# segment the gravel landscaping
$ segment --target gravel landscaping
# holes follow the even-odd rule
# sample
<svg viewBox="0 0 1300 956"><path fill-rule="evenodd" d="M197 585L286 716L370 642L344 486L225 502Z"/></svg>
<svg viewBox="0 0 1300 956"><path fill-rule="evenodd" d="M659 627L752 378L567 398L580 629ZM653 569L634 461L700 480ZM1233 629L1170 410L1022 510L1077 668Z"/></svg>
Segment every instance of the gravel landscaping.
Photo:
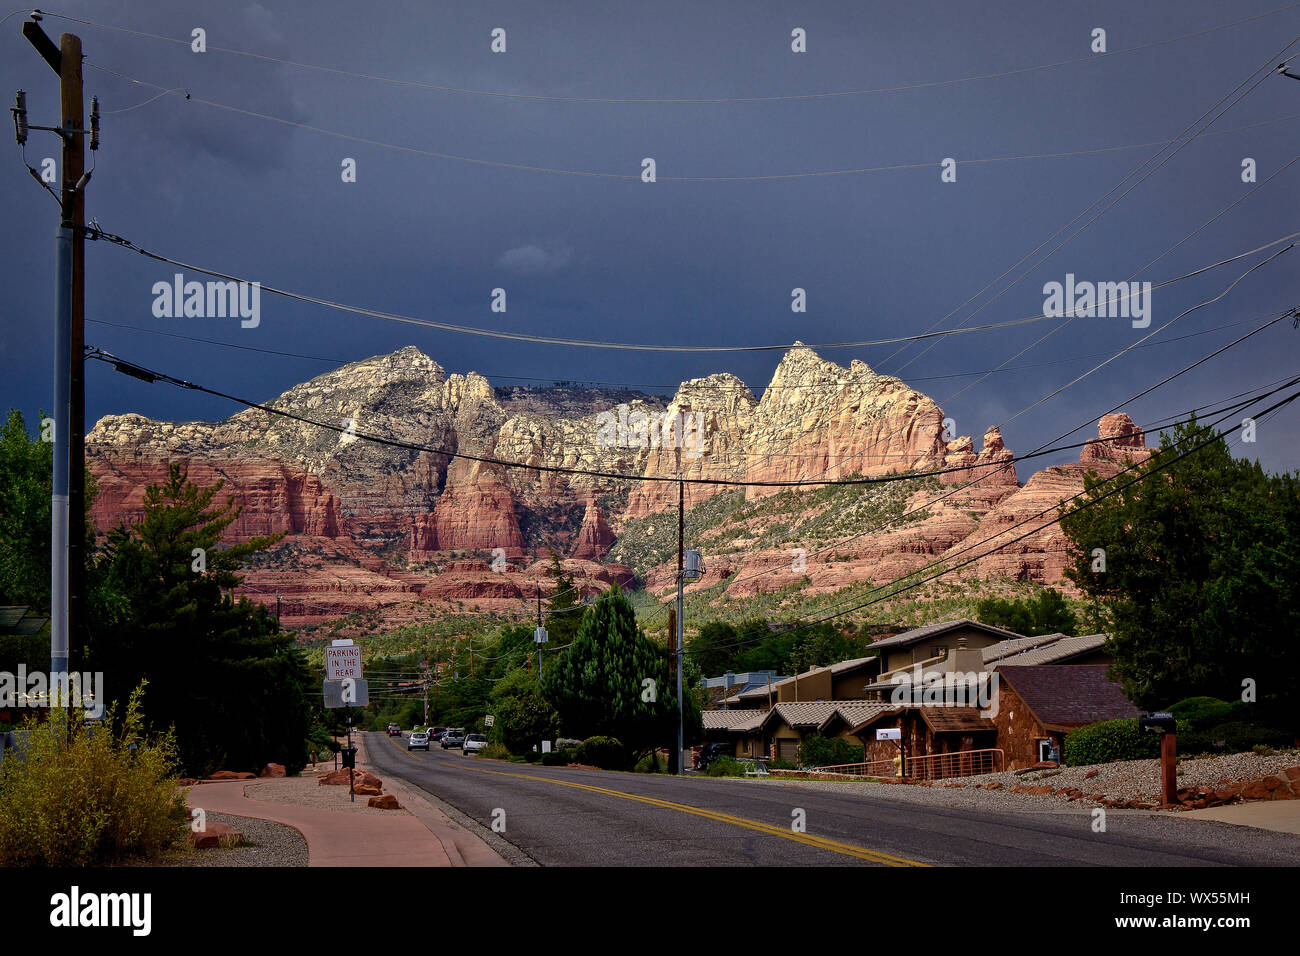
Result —
<svg viewBox="0 0 1300 956"><path fill-rule="evenodd" d="M1012 785L1049 785L1056 789L1076 786L1087 794L1100 794L1110 800L1147 800L1158 803L1160 796L1159 760L1152 759L1097 765L1038 770L1022 774L1008 772L936 781L930 786L885 784L862 781L822 781L787 778L766 778L761 785L804 787L835 790L905 802L961 808L1063 811L1075 808L1082 811L1098 804L1087 799L1069 800L1061 796L1010 792ZM1300 764L1300 751L1282 751L1267 757L1249 753L1180 760L1178 787L1213 786L1226 779L1233 782L1273 774ZM980 789L977 785L992 782L1001 784L1000 789ZM1095 768L1097 775L1085 780L1086 774ZM965 785L948 787L948 783Z"/></svg>
<svg viewBox="0 0 1300 956"><path fill-rule="evenodd" d="M227 823L240 831L246 844L228 849L194 849L186 845L170 850L156 860L128 865L168 867L307 867L309 854L306 841L296 829L279 823L253 818L209 811L207 818L213 821Z"/></svg>
<svg viewBox="0 0 1300 956"><path fill-rule="evenodd" d="M1160 760L1146 759L1088 766L1066 767L1020 774L1008 772L961 778L957 781L971 786L997 781L1005 787L1041 782L1058 789L1074 786L1089 794L1100 794L1109 799L1160 799ZM1300 764L1300 751L1281 751L1266 757L1251 752L1179 760L1177 787L1208 786L1256 778L1275 773ZM1088 779L1086 775L1095 770L1096 775Z"/></svg>
<svg viewBox="0 0 1300 956"><path fill-rule="evenodd" d="M379 814L407 813L405 809L397 811L368 807L369 797L358 794L353 802L349 801L349 788L345 785L318 785L317 775L305 774L299 777L274 778L251 783L245 789L245 796L251 799L356 813Z"/></svg>

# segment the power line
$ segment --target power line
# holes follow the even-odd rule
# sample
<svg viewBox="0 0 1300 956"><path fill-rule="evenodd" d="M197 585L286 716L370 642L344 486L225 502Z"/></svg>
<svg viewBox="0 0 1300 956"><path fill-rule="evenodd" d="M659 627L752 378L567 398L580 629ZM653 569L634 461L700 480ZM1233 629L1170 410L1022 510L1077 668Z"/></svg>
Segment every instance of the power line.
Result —
<svg viewBox="0 0 1300 956"><path fill-rule="evenodd" d="M224 348L327 363L340 368L364 362L369 359L346 359L248 346L161 330L87 318L87 322L107 327L153 335L159 335ZM552 388L595 388L630 391L641 389L680 389L684 383L635 383L594 380L559 380L542 376L528 376L470 370L470 374L479 375L488 380L501 379L546 383ZM1066 359L941 374L929 376L909 376L907 382L935 381L1065 365L1109 353L1103 350L1076 354ZM1138 348L1153 348L1239 326L1251 320L1245 319L1166 339L1159 342L1144 343ZM769 384L761 388L763 392L773 391L823 389L843 389L845 382L798 384ZM711 385L692 382L691 389L733 390L733 385ZM499 389L516 388L533 388L529 386L494 386ZM745 384L745 388L752 396L756 387ZM421 370L420 366L406 366L413 371ZM668 396L648 394L652 398L664 398Z"/></svg>
<svg viewBox="0 0 1300 956"><path fill-rule="evenodd" d="M86 62L89 67L134 83L163 91L155 100L168 93L185 93L185 100L224 111L364 145L463 164L547 174L635 182L642 182L642 172L620 173L552 167L458 155L351 134L195 96L187 89L175 87L171 88L127 75L98 64ZM878 166L739 176L686 176L656 175L655 182L700 183L736 183L810 179L920 169L934 169L939 165L934 159L920 162L887 164ZM1167 146L1176 140L1088 148L1079 150L1011 156L974 158L960 160L963 165L981 165L1047 159L1060 159L1156 146ZM1294 119L1292 115L1210 135L1220 135Z"/></svg>
<svg viewBox="0 0 1300 956"><path fill-rule="evenodd" d="M962 324L969 322L983 309L997 300L1022 280L1035 268L1045 262L1067 245L1120 202L1130 193L1163 167L1184 148L1206 132L1213 124L1252 92L1271 75L1272 64L1300 39L1296 37L1264 62L1244 80L1217 101L1183 129L1172 141L1136 167L1118 183L1036 247L993 280L977 293L929 328L931 330L971 302L1054 240L1085 215L1108 199L1126 183L1159 157L1173 143L1180 140L1199 125L1226 101L1232 100L1198 131L1175 148L1156 165L1146 171L1140 177L1043 257L963 320ZM928 346L898 369L900 371L930 350ZM1242 91L1258 75L1255 85ZM892 354L898 355L901 348Z"/></svg>
<svg viewBox="0 0 1300 956"><path fill-rule="evenodd" d="M619 481L684 483L707 486L792 488L884 484L951 473L973 471L982 467L997 470L1007 467L1007 462L978 463L921 471L910 471L870 477L779 481L761 481L719 478L688 478L665 475L643 475L528 463L476 455L373 435L339 425L319 421L176 378L159 371L141 366L99 349L91 349L86 356L114 366L117 370L152 383L158 381L222 398L268 413L370 442L411 451L424 452L522 470L614 479ZM1025 460L1078 445L1049 449L1040 448L1016 460ZM1245 273L1216 298L1202 303L1189 311L1218 300L1244 278ZM1064 390L1064 386L1034 404L1039 404Z"/></svg>
<svg viewBox="0 0 1300 956"><path fill-rule="evenodd" d="M958 570L1059 523L1060 516L954 566L945 568L937 573L905 585L885 595L812 621L808 621L779 633L786 635L823 623L886 600ZM1216 432L1212 437L1171 459L1161 462L1122 485L1115 485L1104 494L1086 500L1065 518L1092 506L1132 485L1166 469L1173 464L1219 440L1221 436ZM1027 518L981 542L955 553L960 554L993 540L1063 506L1062 502ZM871 594L896 585L926 570L946 564L952 555L945 554L944 558L930 563L888 583L871 589L866 593ZM1261 418L1300 398L1299 391L1257 414ZM1109 483L1128 471L1139 470L1149 462L1131 464L1109 479ZM1300 380L1294 377L1288 384L1254 400L1259 401L1281 391ZM741 646L763 638L719 644L717 648ZM1228 416L1201 428L1202 432L1212 429ZM1083 497L1086 492L1081 492L1066 501L1074 501Z"/></svg>
<svg viewBox="0 0 1300 956"><path fill-rule="evenodd" d="M435 92L505 99L569 103L634 104L725 104L807 100L872 95L942 87L1029 74L1076 64L1096 62L1207 35L1244 24L1268 18L1300 7L1300 3L1293 3L1267 12L1216 25L1202 30L1123 49L997 72L896 86L854 90L744 97L666 98L642 97L590 97L516 93L440 85L322 66L238 49L209 46L208 51L249 58L343 77ZM192 41L59 14L48 15L98 28L189 47Z"/></svg>
<svg viewBox="0 0 1300 956"><path fill-rule="evenodd" d="M1258 333L1285 319L1300 314L1300 309L1291 309L1174 373L1157 383L1118 403L1102 413L1103 417L1165 385ZM926 510L989 477L986 475L971 480L896 516L832 544L812 552L805 557L812 557L836 550L851 541L869 534L874 534L917 512ZM1066 437L1084 427L1097 417L1093 416L1016 460L1023 460L1040 453L1045 453L1047 445ZM776 568L770 568L750 575L737 578L729 583L728 587L775 572Z"/></svg>
<svg viewBox="0 0 1300 956"><path fill-rule="evenodd" d="M752 352L785 350L800 346L816 350L840 348L858 348L935 338L1021 326L1063 317L1041 314L980 326L937 331L872 340L804 345L797 343L739 346L699 346L632 344L536 335L452 324L352 306L326 299L280 289L263 283L258 283L263 291L349 313L464 334L532 343L600 349L661 352ZM114 245L129 249L154 260L224 280L252 284L251 280L190 264L141 248L129 240L97 228L83 227L89 238L106 240ZM1152 291L1169 286L1299 237L1298 232L1165 281L1152 284ZM1096 303L1096 308L1114 305L1133 297L1133 292Z"/></svg>

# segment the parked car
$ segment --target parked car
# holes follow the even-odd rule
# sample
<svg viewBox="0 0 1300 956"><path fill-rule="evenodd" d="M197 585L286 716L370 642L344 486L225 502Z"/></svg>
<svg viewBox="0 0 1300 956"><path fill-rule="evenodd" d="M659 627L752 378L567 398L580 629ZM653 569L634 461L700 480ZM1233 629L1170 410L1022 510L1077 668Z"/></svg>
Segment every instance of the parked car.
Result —
<svg viewBox="0 0 1300 956"><path fill-rule="evenodd" d="M427 752L430 748L429 739L426 733L413 731L410 735L407 742L407 750L423 749Z"/></svg>
<svg viewBox="0 0 1300 956"><path fill-rule="evenodd" d="M711 742L705 744L701 747L698 765L698 770L706 770L717 758L725 756L734 757L734 745L730 743Z"/></svg>
<svg viewBox="0 0 1300 956"><path fill-rule="evenodd" d="M486 747L488 742L486 736L482 734L469 734L464 739L462 749L465 754L481 751Z"/></svg>
<svg viewBox="0 0 1300 956"><path fill-rule="evenodd" d="M387 734L390 736L395 736L400 735L401 732L399 723L389 723L387 727Z"/></svg>
<svg viewBox="0 0 1300 956"><path fill-rule="evenodd" d="M465 741L465 733L463 729L455 728L449 728L446 733L441 739L440 744L443 749L456 748L462 747Z"/></svg>
<svg viewBox="0 0 1300 956"><path fill-rule="evenodd" d="M430 740L440 742L442 738L446 733L448 728L444 727L430 727L429 732Z"/></svg>

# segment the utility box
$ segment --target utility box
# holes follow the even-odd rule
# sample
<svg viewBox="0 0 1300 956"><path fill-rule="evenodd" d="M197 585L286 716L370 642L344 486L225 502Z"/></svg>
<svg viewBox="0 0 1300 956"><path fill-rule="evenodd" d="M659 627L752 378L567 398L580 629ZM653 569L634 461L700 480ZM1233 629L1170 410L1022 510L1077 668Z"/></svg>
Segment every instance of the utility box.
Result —
<svg viewBox="0 0 1300 956"><path fill-rule="evenodd" d="M699 551L695 549L687 549L684 554L683 576L685 579L692 580L699 578L701 574L701 556Z"/></svg>

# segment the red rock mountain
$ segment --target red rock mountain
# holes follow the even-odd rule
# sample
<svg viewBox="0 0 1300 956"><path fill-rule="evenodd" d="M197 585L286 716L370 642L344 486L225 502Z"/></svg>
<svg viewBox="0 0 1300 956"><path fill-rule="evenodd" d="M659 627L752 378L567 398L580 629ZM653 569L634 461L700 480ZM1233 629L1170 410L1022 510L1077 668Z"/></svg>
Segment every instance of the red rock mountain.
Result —
<svg viewBox="0 0 1300 956"><path fill-rule="evenodd" d="M243 511L226 535L230 542L282 531L289 536L247 574L250 596L282 595L286 623L323 619L356 610L379 609L389 619L415 616L421 603L469 610L517 611L544 576L549 551L568 556L566 565L587 592L632 578L629 566L599 564L607 555L626 560L653 590L667 586L675 572L675 517L678 489L676 481L633 481L568 474L564 469L751 482L809 481L946 469L940 478L836 489L839 499L767 486L686 485L687 521L710 560L698 588L728 582L728 600L798 584L820 592L906 573L934 559L1012 537L1010 526L1080 491L1086 470L1107 474L1147 454L1143 435L1125 415L1107 415L1077 464L1046 468L1021 485L999 429L989 428L977 453L969 436L948 437L951 423L931 398L857 360L844 369L798 344L787 352L759 399L736 377L724 373L682 383L671 400L633 392L495 389L478 374L451 375L414 347L346 365L291 389L268 404L333 429L248 409L220 422L166 423L134 415L106 416L87 436L87 463L101 485L92 515L100 530L139 519L145 484L164 479L169 461L186 464L191 479L205 486L219 480ZM981 561L970 572L1054 583L1065 565L1064 541L1054 526ZM905 518L870 530L886 501ZM415 451L363 440L371 434L431 449ZM474 458L519 462L528 467L506 468Z"/></svg>

